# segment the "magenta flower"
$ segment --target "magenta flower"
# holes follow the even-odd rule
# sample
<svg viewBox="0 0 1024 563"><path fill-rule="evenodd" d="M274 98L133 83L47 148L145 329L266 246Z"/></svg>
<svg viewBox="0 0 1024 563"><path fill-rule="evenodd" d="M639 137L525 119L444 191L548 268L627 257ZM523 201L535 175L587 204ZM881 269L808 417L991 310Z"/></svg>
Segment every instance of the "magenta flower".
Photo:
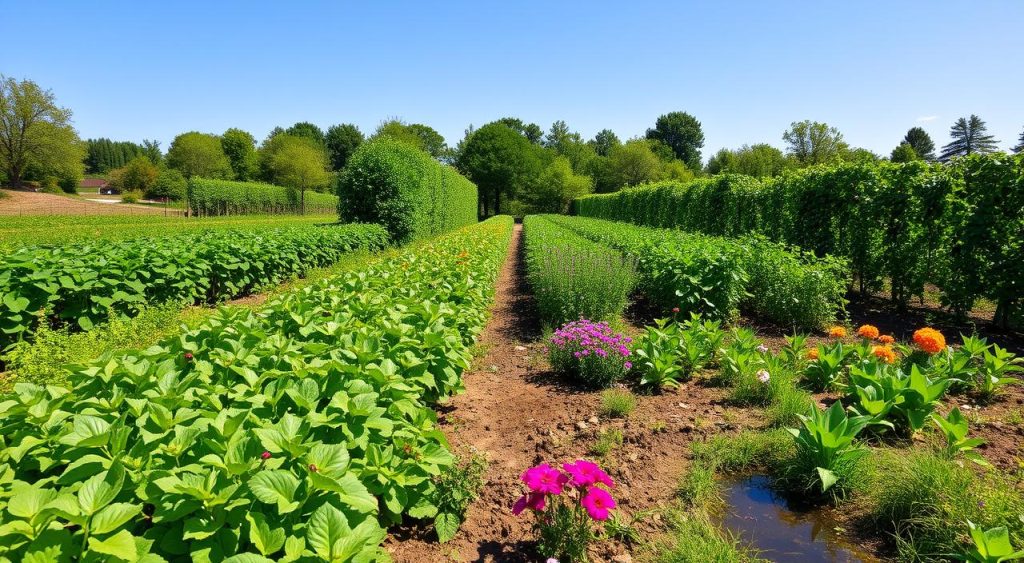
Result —
<svg viewBox="0 0 1024 563"><path fill-rule="evenodd" d="M269 451L265 451L261 454L261 458L264 460L270 459L271 458L271 454Z"/></svg>
<svg viewBox="0 0 1024 563"><path fill-rule="evenodd" d="M578 460L574 463L570 464L563 464L563 468L571 477L571 485L578 487L586 487L598 483L602 483L610 487L615 487L614 481L595 463L585 460Z"/></svg>
<svg viewBox="0 0 1024 563"><path fill-rule="evenodd" d="M519 498L514 504L512 508L513 515L519 515L524 509L529 508L535 511L541 511L545 508L546 502L546 498L544 494L540 493L530 493Z"/></svg>
<svg viewBox="0 0 1024 563"><path fill-rule="evenodd" d="M194 359L194 355L190 352L185 352L183 356L186 361L191 361Z"/></svg>
<svg viewBox="0 0 1024 563"><path fill-rule="evenodd" d="M616 503L608 491L598 487L590 487L582 498L581 503L591 518L600 521L608 520L610 510L616 508Z"/></svg>
<svg viewBox="0 0 1024 563"><path fill-rule="evenodd" d="M633 367L633 364L630 362L628 361L624 363L624 369L629 370Z"/></svg>
<svg viewBox="0 0 1024 563"><path fill-rule="evenodd" d="M529 469L522 474L521 479L534 493L552 494L557 495L562 493L563 486L568 482L569 478L556 469L545 463Z"/></svg>
<svg viewBox="0 0 1024 563"><path fill-rule="evenodd" d="M673 307L672 309L672 313L678 313L680 312L680 308L678 307Z"/></svg>

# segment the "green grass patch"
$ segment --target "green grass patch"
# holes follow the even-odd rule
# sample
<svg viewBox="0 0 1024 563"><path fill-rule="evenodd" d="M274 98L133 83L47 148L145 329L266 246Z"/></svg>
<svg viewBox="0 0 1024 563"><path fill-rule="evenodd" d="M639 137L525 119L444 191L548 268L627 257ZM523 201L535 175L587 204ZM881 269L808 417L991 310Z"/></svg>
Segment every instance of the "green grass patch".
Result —
<svg viewBox="0 0 1024 563"><path fill-rule="evenodd" d="M601 406L599 412L601 416L612 418L624 418L633 412L636 406L636 398L628 389L606 389L601 396Z"/></svg>

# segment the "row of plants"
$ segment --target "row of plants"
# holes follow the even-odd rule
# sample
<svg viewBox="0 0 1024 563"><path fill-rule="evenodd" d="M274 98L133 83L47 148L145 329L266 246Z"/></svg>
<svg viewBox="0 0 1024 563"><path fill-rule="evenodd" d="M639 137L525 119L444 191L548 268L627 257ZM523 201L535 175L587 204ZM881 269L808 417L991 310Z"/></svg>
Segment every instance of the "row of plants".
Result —
<svg viewBox="0 0 1024 563"><path fill-rule="evenodd" d="M710 318L730 320L740 311L786 326L817 328L833 321L845 305L844 296L849 275L844 262L830 257L818 258L795 249L754 236L732 239L581 217L547 216L553 222L589 239L618 250L636 262L639 291L664 312L677 307L683 314L698 313Z"/></svg>
<svg viewBox="0 0 1024 563"><path fill-rule="evenodd" d="M476 185L449 166L439 162L425 152L407 143L386 136L360 145L349 159L337 181L338 212L343 222L360 222L380 224L387 228L395 241L402 242L437 235L458 227L474 223L478 220L478 198Z"/></svg>
<svg viewBox="0 0 1024 563"><path fill-rule="evenodd" d="M382 258L366 266L272 299L261 312L225 309L192 330L148 348L111 354L72 369L69 388L18 383L14 393L0 397L0 505L6 520L0 531L0 556L14 561L36 558L240 562L277 560L370 561L387 559L380 547L387 526L407 517L435 520L439 535L450 536L466 503L437 487L455 463L430 405L462 388L461 375L470 362L470 347L485 322L498 271L505 258L513 227L511 218L497 218Z"/></svg>
<svg viewBox="0 0 1024 563"><path fill-rule="evenodd" d="M739 236L754 232L813 252L818 256L832 255L847 258L862 291L879 291L886 282L893 302L905 307L913 296L923 297L927 282L941 287L943 303L962 316L982 297L996 302L995 322L1003 327L1021 320L1024 295L1017 280L1024 274L1024 245L1019 244L1024 227L1024 155L970 155L947 166L921 163L853 163L817 166L788 172L775 179L759 180L741 175L729 174L686 182L663 182L611 194L586 196L575 200L574 209L580 215L723 236Z"/></svg>
<svg viewBox="0 0 1024 563"><path fill-rule="evenodd" d="M6 216L0 226L0 256L21 247L35 245L64 245L80 243L84 238L92 241L107 240L117 240L147 236L164 236L186 232L232 229L267 229L281 227L305 226L336 221L333 208L331 215L253 215L193 218L147 214L61 216L56 219L52 216Z"/></svg>
<svg viewBox="0 0 1024 563"><path fill-rule="evenodd" d="M627 258L617 251L592 241L554 223L546 216L531 216L524 217L525 258L527 278L535 296L542 322L547 326L556 327L580 317L597 320L610 320L620 317L635 283L635 267L632 259Z"/></svg>
<svg viewBox="0 0 1024 563"><path fill-rule="evenodd" d="M39 324L66 325L87 331L113 314L135 315L145 305L171 302L188 304L209 303L246 294L255 288L301 274L311 268L329 265L353 250L378 250L388 244L388 233L377 225L348 225L291 227L267 230L225 230L59 246L32 246L22 248L0 258L0 348L30 336Z"/></svg>
<svg viewBox="0 0 1024 563"><path fill-rule="evenodd" d="M194 178L188 182L187 195L187 203L192 213L199 217L214 216L256 214L302 213L323 214L330 213L338 207L338 197L332 194L321 193L310 190L301 191L286 187L263 183Z"/></svg>

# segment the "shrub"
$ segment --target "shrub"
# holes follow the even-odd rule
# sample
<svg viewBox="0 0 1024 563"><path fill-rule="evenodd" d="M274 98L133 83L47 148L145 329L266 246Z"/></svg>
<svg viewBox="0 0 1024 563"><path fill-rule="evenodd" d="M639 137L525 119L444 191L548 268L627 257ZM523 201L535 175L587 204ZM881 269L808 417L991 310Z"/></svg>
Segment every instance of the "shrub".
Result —
<svg viewBox="0 0 1024 563"><path fill-rule="evenodd" d="M342 221L376 223L383 225L395 240L400 242L432 236L477 221L477 190L475 185L453 169L436 161L426 153L416 147L398 140L382 137L359 146L349 159L337 180L338 211Z"/></svg>
<svg viewBox="0 0 1024 563"><path fill-rule="evenodd" d="M295 190L285 187L261 183L193 178L188 183L188 204L192 213L198 216L209 216L266 213L299 213L301 209L300 194ZM327 213L337 208L338 200L335 195L313 192L308 192L305 197L306 213Z"/></svg>
<svg viewBox="0 0 1024 563"><path fill-rule="evenodd" d="M588 388L605 388L618 380L633 366L629 361L631 339L613 331L605 321L597 323L584 319L566 324L554 332L549 343L549 353L550 361L555 371Z"/></svg>
<svg viewBox="0 0 1024 563"><path fill-rule="evenodd" d="M138 203L142 199L143 195L142 191L124 191L121 196L121 203L127 203L131 204Z"/></svg>
<svg viewBox="0 0 1024 563"><path fill-rule="evenodd" d="M611 320L621 315L634 282L634 268L632 260L624 258L619 252L588 240L551 222L544 217L529 216L524 219L525 250L528 280L536 297L542 321L550 326L558 326L576 319Z"/></svg>

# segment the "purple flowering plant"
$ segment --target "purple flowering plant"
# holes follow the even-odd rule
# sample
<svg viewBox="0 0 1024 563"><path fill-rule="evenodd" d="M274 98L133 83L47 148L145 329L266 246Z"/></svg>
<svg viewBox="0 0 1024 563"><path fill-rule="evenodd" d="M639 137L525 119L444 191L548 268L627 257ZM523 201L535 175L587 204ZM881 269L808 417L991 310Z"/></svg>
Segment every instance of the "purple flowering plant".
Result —
<svg viewBox="0 0 1024 563"><path fill-rule="evenodd" d="M576 321L570 322L555 330L550 339L548 348L550 361L555 371L587 387L594 388L607 387L623 377L632 366L630 360L631 352L629 347L632 342L630 338L613 330L607 322L596 322L581 318Z"/></svg>

